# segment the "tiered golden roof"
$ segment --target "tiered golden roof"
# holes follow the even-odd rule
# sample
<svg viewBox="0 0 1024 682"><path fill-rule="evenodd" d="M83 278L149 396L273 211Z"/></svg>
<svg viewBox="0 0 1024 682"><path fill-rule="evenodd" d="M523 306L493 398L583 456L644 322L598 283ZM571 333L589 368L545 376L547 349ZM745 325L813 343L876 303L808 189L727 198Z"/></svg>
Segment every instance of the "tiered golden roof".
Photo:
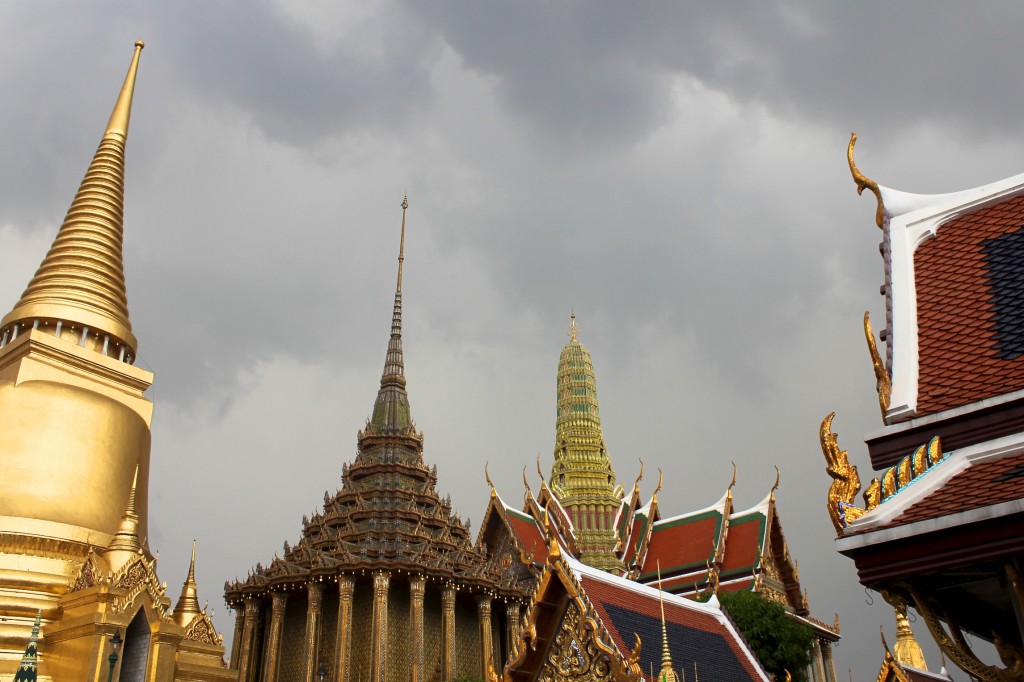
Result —
<svg viewBox="0 0 1024 682"><path fill-rule="evenodd" d="M556 441L549 485L560 503L568 512L577 531L577 539L583 551L581 561L606 570L622 570L622 564L616 555L617 538L615 533L613 520L623 498L623 490L616 482L615 473L606 450L600 421L595 372L589 351L579 342L575 314L571 318L569 343L562 350L558 366L557 396Z"/></svg>
<svg viewBox="0 0 1024 682"><path fill-rule="evenodd" d="M468 525L453 511L449 497L442 500L436 489L436 467L428 467L423 458L423 434L416 431L412 418L406 384L402 346L402 282L407 204L407 197L402 202L403 213L396 288L391 329L384 366L371 417L357 436L357 456L351 464L342 465L342 488L333 494L325 493L323 511L303 518L302 537L294 546L285 543L283 554L265 567L259 563L246 581L225 585L229 603L277 585L294 584L301 576L384 569L420 572L443 579L455 579L483 589L498 589L498 576L484 575L479 568L486 556L473 545Z"/></svg>

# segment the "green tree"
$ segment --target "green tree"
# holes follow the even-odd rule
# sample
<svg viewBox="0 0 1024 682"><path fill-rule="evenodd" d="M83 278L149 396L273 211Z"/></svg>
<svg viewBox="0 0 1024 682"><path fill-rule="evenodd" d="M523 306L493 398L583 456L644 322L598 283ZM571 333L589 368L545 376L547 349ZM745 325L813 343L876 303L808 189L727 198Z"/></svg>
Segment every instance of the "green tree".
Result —
<svg viewBox="0 0 1024 682"><path fill-rule="evenodd" d="M753 592L742 591L718 594L719 601L731 617L766 670L778 680L785 680L785 671L789 671L794 682L806 682L806 670L811 661L811 648L813 644L813 631L809 626L789 616L781 605L770 601Z"/></svg>

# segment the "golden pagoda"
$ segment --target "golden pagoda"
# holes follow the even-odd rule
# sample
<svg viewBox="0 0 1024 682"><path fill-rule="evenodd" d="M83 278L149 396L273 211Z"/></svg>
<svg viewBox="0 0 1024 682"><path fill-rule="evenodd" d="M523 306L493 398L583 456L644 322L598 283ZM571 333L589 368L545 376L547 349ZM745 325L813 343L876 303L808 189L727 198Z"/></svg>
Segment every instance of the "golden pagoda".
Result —
<svg viewBox="0 0 1024 682"><path fill-rule="evenodd" d="M590 353L578 340L575 313L571 317L569 342L560 354L557 378L557 400L556 441L549 485L577 529L576 538L581 550L580 559L583 563L605 570L622 571L624 567L616 552L618 541L614 523L624 495L622 487L616 484L615 473L606 449L600 421L595 372Z"/></svg>
<svg viewBox="0 0 1024 682"><path fill-rule="evenodd" d="M0 421L3 425L0 468L8 479L18 481L18 494L0 498L0 675L12 674L33 631L33 617L39 615L38 675L41 680L98 680L109 675L109 639L119 631L125 644L114 670L140 680L231 680L235 675L224 666L221 639L204 609L175 614L156 573L156 561L146 545L152 403L142 394L152 385L153 374L133 366L138 345L129 320L122 255L125 148L136 76L143 43L138 42L124 83L97 150L49 252L14 308L0 320Z"/></svg>
<svg viewBox="0 0 1024 682"><path fill-rule="evenodd" d="M694 635L675 628L670 613L666 631L657 617L657 601L643 614L635 608L646 585L696 603L717 604L717 594L748 590L781 605L792 618L812 628L814 639L809 677L824 682L837 680L831 651L841 634L837 615L831 624L812 617L806 593L801 586L798 567L788 547L776 501L779 473L764 498L750 509L734 508L733 490L737 479L737 468L720 499L712 505L664 517L659 499L663 481L661 476L646 503L641 496L644 462L628 496L617 483L602 433L593 363L589 352L579 341L576 320L572 314L568 342L561 351L557 376L556 446L550 476L545 478L538 456L539 493L535 496L523 471L524 496L520 509L505 502L491 483L491 498L483 519L479 543L493 559L511 549L529 571L536 589L534 601L550 599L545 585L553 570L551 550L580 564L571 570L612 575L609 579L623 595L604 621L619 632L615 647L626 670L634 633L653 643L661 634L663 657L657 661L654 648L642 654L641 672L651 678L663 668L665 680L686 679L682 669L672 673L671 646L685 669L716 671L730 679L758 679L764 672L733 667L742 657L723 657L687 640ZM525 652L521 643L507 673L515 680L533 679L556 658L564 654L571 638L556 642L565 612L546 603L543 608L532 607L523 628L538 651ZM579 595L581 610L586 600L597 603L609 596L603 586L597 594ZM618 673L608 669L593 679L619 679ZM689 651L684 663L680 651ZM635 629L644 621L644 632Z"/></svg>
<svg viewBox="0 0 1024 682"><path fill-rule="evenodd" d="M258 563L245 580L225 585L225 600L237 611L232 660L242 682L266 680L315 682L320 671L336 682L451 680L467 676L484 680L503 668L518 634L520 606L526 603L532 590L531 576L515 554L491 554L471 540L469 526L436 491L437 473L423 458L423 434L417 431L410 412L402 347L402 278L407 200L403 200L402 232L390 336L380 385L370 418L358 434L356 459L342 468L342 488L324 496L322 512L302 519L301 539L294 546L285 541L282 553L265 566ZM529 584L519 586L524 575Z"/></svg>

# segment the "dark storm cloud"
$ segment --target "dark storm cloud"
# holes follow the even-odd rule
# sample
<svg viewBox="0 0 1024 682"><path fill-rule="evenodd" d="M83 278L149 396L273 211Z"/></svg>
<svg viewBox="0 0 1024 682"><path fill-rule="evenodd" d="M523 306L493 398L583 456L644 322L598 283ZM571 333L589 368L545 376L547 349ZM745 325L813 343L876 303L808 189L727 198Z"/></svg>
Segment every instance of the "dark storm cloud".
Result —
<svg viewBox="0 0 1024 682"><path fill-rule="evenodd" d="M663 2L637 7L615 2L526 2L498 6L444 1L407 4L464 58L468 66L498 78L500 93L510 108L537 125L559 143L598 144L640 138L666 118L666 83L674 75L688 75L743 101L765 103L779 113L869 129L880 128L879 134L926 119L955 124L985 134L1019 129L1024 96L1017 87L1004 94L1002 84L1015 83L1017 32L1024 10L1018 3L1000 3L983 11L966 3L903 3L897 13L887 5L848 3L745 2L741 3Z"/></svg>
<svg viewBox="0 0 1024 682"><path fill-rule="evenodd" d="M867 612L850 562L834 553L822 499L828 484L815 440L821 416L836 407L843 446L867 468L857 435L878 427L872 376L858 323L866 307L878 314L881 270L871 198L856 196L844 161L848 130L862 131L862 168L880 181L911 190L958 189L1020 171L1014 60L1017 5L1002 4L977 15L955 4L663 3L634 6L607 2L427 3L232 2L69 4L57 15L47 5L0 5L0 132L0 226L7 304L12 304L52 238L100 136L136 38L146 38L128 149L125 251L129 298L143 364L156 372L151 526L168 559L160 571L173 586L183 575L189 540L200 531L201 594L217 604L220 582L268 559L337 479L376 391L389 326L401 193L410 193L405 292L407 366L414 413L428 437L427 455L463 516L478 519L487 497L483 460L511 504L519 500L521 467L553 445L554 370L573 307L597 368L605 433L620 479L635 476L637 456L666 471L665 510L674 515L710 504L725 490L734 457L740 467L738 505L763 498L778 463L784 472L779 506L817 617L839 609L847 633L837 655L864 680L878 669L877 625L892 622L884 605ZM10 277L6 258L32 263ZM195 503L181 511L178 490L189 490Z"/></svg>
<svg viewBox="0 0 1024 682"><path fill-rule="evenodd" d="M401 125L408 117L415 114L430 97L429 66L438 44L415 22L386 4L354 26L348 26L346 35L319 47L314 30L286 14L275 2L195 2L186 13L176 6L164 7L162 33L181 55L177 63L183 85L206 103L220 103L241 110L270 135L291 144L310 145L327 136L362 127L386 129Z"/></svg>

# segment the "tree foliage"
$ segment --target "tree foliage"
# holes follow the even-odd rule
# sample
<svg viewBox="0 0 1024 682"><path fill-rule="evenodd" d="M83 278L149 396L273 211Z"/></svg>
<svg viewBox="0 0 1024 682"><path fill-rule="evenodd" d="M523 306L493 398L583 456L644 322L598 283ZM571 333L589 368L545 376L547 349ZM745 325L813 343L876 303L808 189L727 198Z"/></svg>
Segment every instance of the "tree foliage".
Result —
<svg viewBox="0 0 1024 682"><path fill-rule="evenodd" d="M718 598L766 670L778 680L785 680L785 671L789 671L794 682L806 682L806 671L811 661L811 651L814 636L811 627L787 615L784 607L752 592L741 591L719 594Z"/></svg>

